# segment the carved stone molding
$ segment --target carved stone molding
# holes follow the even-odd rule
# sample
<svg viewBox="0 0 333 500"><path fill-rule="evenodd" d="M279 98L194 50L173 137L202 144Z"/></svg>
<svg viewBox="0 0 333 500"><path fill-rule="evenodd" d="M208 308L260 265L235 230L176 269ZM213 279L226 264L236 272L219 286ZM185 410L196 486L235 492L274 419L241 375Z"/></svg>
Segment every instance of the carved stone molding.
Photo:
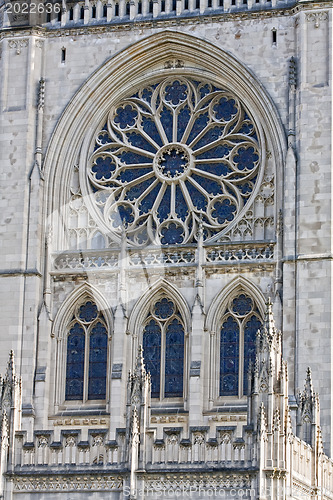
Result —
<svg viewBox="0 0 333 500"><path fill-rule="evenodd" d="M320 26L320 22L323 21L327 21L328 19L328 12L326 11L322 12L314 12L306 13L306 18L307 22L312 23L310 22L314 23L315 28L319 28Z"/></svg>
<svg viewBox="0 0 333 500"><path fill-rule="evenodd" d="M122 478L109 475L97 475L99 476L89 475L79 476L77 475L68 477L63 475L49 476L46 477L39 474L37 477L30 476L20 477L14 477L14 491L18 492L29 491L108 491L117 490L122 488L123 482Z"/></svg>
<svg viewBox="0 0 333 500"><path fill-rule="evenodd" d="M28 47L29 43L29 40L27 39L18 39L16 40L10 40L8 41L8 45L10 49L16 49L16 54L19 55L20 55L22 48L24 48Z"/></svg>

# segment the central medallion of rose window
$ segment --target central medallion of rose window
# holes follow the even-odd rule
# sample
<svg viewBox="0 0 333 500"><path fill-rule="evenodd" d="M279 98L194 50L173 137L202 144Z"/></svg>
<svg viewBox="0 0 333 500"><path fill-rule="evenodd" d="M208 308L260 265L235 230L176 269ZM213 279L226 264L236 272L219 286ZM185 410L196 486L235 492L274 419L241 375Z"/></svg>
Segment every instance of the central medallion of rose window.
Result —
<svg viewBox="0 0 333 500"><path fill-rule="evenodd" d="M157 176L164 180L177 180L185 177L190 167L191 155L187 148L180 144L170 144L161 148L156 155L154 159L154 166Z"/></svg>
<svg viewBox="0 0 333 500"><path fill-rule="evenodd" d="M255 196L260 175L260 146L255 125L249 113L235 95L208 82L182 77L171 77L142 87L135 93L119 102L110 111L104 125L96 135L94 147L88 166L89 191L95 200L98 216L105 227L119 239L124 228L129 242L134 245L161 244L183 244L196 241L199 224L202 225L204 238L207 239L226 229L240 217Z"/></svg>

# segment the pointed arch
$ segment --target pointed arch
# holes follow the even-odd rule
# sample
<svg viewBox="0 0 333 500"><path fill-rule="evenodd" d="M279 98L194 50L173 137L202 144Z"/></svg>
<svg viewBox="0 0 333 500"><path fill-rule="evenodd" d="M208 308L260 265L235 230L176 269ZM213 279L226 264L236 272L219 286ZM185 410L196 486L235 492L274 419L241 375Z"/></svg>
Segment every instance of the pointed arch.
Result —
<svg viewBox="0 0 333 500"><path fill-rule="evenodd" d="M141 327L148 312L150 306L153 300L164 294L173 300L174 300L180 312L185 323L185 328L187 335L190 331L191 327L191 314L189 306L184 297L175 286L166 281L163 277L155 282L152 286L148 287L144 293L136 303L133 308L128 321L128 325L127 329L129 333L135 336L138 334Z"/></svg>
<svg viewBox="0 0 333 500"><path fill-rule="evenodd" d="M207 313L205 324L205 330L212 332L216 332L219 327L219 321L225 310L227 301L229 300L231 295L235 295L239 292L243 291L252 297L255 301L261 316L264 317L265 307L265 297L259 288L253 283L247 279L241 276L238 276L229 283L216 295L211 304Z"/></svg>
<svg viewBox="0 0 333 500"><path fill-rule="evenodd" d="M63 335L65 329L71 318L74 308L82 301L89 298L95 301L99 311L101 311L107 323L109 334L111 334L114 320L111 308L108 302L99 290L88 282L85 282L77 288L72 291L66 298L61 305L54 320L52 331L52 337L59 337Z"/></svg>
<svg viewBox="0 0 333 500"><path fill-rule="evenodd" d="M54 396L54 405L55 411L66 409L67 405L83 405L95 404L97 400L107 405L109 401L109 374L111 367L111 345L113 322L113 318L110 307L107 301L98 289L89 283L84 283L69 294L60 307L55 318L52 334L53 339L56 343L52 351L53 381L52 388Z"/></svg>
<svg viewBox="0 0 333 500"><path fill-rule="evenodd" d="M44 167L48 193L48 217L51 225L66 223L66 207L69 202L68 190L63 188L69 186L72 169L78 162L84 166L91 146L92 134L102 123L112 105L127 94L130 88L138 86L152 78L157 78L164 74L171 60L180 59L183 63L181 69L173 68L172 73L196 76L203 74L215 84L224 86L241 99L255 121L262 146L263 163L267 146L271 152L276 172L276 187L280 190L286 146L286 136L277 109L264 87L252 72L231 54L225 51L208 41L188 34L165 30L142 39L118 53L96 70L75 94L64 111L53 133L45 156ZM59 250L65 243L62 231L55 231L54 246ZM85 204L92 211L95 203L94 197L85 192ZM100 220L98 224L103 232L109 234L110 228ZM85 176L85 171L82 167L80 176ZM282 199L277 192L276 200Z"/></svg>

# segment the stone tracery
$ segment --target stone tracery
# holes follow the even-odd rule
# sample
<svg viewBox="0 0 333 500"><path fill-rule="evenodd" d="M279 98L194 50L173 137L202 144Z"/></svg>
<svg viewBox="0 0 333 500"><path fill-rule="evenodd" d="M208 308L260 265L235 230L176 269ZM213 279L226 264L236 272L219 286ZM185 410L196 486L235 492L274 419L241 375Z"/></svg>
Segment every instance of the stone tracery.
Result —
<svg viewBox="0 0 333 500"><path fill-rule="evenodd" d="M184 77L172 77L144 87L112 108L105 124L96 136L94 150L90 158L88 168L89 186L104 221L111 231L119 235L124 225L130 243L142 245L152 242L160 244L179 244L191 242L196 238L198 222L202 220L205 240L227 227L236 220L255 192L260 170L260 146L254 122L236 96L207 82L200 82Z"/></svg>

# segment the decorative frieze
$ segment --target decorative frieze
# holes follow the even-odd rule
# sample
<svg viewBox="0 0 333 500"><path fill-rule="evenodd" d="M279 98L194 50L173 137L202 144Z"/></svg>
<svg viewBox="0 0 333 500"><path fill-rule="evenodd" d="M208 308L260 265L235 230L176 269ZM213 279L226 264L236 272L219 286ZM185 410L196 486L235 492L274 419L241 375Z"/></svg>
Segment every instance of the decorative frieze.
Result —
<svg viewBox="0 0 333 500"><path fill-rule="evenodd" d="M45 492L84 491L110 491L122 489L123 484L123 478L112 475L101 475L100 473L97 475L86 475L82 476L78 475L64 476L66 475L45 476L39 475L36 477L32 476L24 477L16 476L14 479L14 491L18 492L41 491Z"/></svg>

